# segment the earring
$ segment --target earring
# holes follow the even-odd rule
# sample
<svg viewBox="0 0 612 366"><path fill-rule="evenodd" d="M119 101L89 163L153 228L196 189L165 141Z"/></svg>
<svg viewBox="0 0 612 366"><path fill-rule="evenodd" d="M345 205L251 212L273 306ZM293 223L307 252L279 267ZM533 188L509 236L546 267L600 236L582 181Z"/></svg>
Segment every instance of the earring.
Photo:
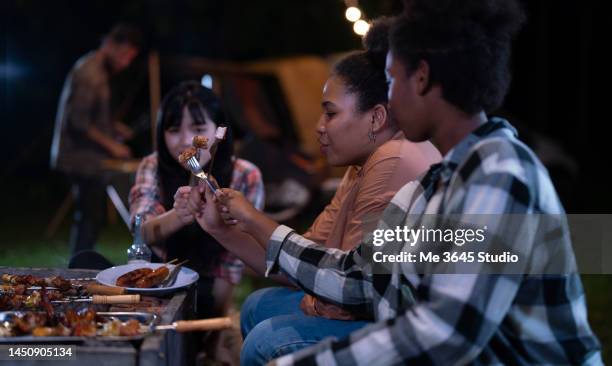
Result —
<svg viewBox="0 0 612 366"><path fill-rule="evenodd" d="M370 141L371 142L375 142L376 138L376 134L374 132L374 119L372 119L372 125L370 131L368 133L368 137Z"/></svg>
<svg viewBox="0 0 612 366"><path fill-rule="evenodd" d="M372 127L368 133L368 137L371 142L375 142L376 138L376 134L374 132Z"/></svg>

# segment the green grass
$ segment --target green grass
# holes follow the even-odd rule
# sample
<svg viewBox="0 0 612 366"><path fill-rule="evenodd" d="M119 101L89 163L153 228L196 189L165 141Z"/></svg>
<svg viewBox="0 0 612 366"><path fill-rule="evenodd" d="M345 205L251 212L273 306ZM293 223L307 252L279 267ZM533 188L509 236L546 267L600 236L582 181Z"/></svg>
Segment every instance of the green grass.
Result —
<svg viewBox="0 0 612 366"><path fill-rule="evenodd" d="M23 267L67 267L69 259L68 234L68 225L63 226L54 237L47 239L40 228L45 228L44 224L31 226L37 229L29 231L18 225L5 224L0 229L3 234L0 240L0 266ZM132 237L126 227L122 223L118 223L107 227L102 231L95 249L105 256L113 263L122 264L126 262L126 250L131 244Z"/></svg>

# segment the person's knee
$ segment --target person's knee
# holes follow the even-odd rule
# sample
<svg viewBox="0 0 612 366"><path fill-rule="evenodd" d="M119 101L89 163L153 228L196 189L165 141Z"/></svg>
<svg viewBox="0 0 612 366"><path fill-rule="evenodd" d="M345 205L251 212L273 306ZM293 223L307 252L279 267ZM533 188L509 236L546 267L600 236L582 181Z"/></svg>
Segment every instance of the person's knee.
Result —
<svg viewBox="0 0 612 366"><path fill-rule="evenodd" d="M241 307L240 320L241 331L244 339L251 330L258 324L254 323L256 318L255 313L257 310L258 305L265 294L269 292L270 288L266 288L257 290L249 295Z"/></svg>
<svg viewBox="0 0 612 366"><path fill-rule="evenodd" d="M243 343L240 359L243 366L264 365L276 358L299 350L317 343L315 339L309 339L298 332L293 327L289 325L291 322L283 317L277 318L267 319L257 324L246 337Z"/></svg>
<svg viewBox="0 0 612 366"><path fill-rule="evenodd" d="M243 329L243 342L241 350L240 358L240 362L241 366L253 365L256 364L256 361L258 353L258 349L257 340L253 338L252 333L245 334ZM243 327L243 323L241 321L241 327Z"/></svg>
<svg viewBox="0 0 612 366"><path fill-rule="evenodd" d="M275 343L273 338L277 336L273 331L270 318L255 325L246 336L243 343L240 360L242 366L262 365L271 360L275 351Z"/></svg>

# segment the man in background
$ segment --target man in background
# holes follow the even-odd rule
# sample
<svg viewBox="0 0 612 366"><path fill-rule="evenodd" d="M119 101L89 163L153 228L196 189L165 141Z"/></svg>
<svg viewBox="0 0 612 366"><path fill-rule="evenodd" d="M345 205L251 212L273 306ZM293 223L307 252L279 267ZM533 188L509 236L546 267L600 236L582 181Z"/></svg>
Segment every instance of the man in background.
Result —
<svg viewBox="0 0 612 366"><path fill-rule="evenodd" d="M127 24L118 24L104 37L99 48L86 54L77 61L66 78L59 102L51 151L51 167L65 173L71 182L75 201L75 210L74 221L70 236L71 256L83 250L92 249L96 241L100 228L104 224L106 201L105 190L108 180L102 168L102 161L109 158L124 159L131 157L131 151L123 142L131 138L133 134L130 128L121 122L114 120L111 111L111 95L110 80L113 75L127 68L137 56L141 45L142 34L139 30Z"/></svg>

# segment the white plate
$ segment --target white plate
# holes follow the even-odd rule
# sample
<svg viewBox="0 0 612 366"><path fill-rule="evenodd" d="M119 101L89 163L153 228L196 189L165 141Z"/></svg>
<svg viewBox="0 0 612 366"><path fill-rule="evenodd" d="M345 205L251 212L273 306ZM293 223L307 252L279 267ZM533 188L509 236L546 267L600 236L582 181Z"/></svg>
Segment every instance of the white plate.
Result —
<svg viewBox="0 0 612 366"><path fill-rule="evenodd" d="M175 282L172 286L163 288L135 288L125 287L129 293L138 293L147 295L164 294L173 292L177 290L188 286L196 282L199 277L198 273L186 267L182 266L182 267L178 274ZM153 269L155 269L164 265L164 263L131 263L129 264L111 267L102 271L97 274L96 279L100 284L117 287L116 284L117 279L122 275L133 270L146 267ZM174 267L174 265L166 265L169 269L171 271Z"/></svg>

